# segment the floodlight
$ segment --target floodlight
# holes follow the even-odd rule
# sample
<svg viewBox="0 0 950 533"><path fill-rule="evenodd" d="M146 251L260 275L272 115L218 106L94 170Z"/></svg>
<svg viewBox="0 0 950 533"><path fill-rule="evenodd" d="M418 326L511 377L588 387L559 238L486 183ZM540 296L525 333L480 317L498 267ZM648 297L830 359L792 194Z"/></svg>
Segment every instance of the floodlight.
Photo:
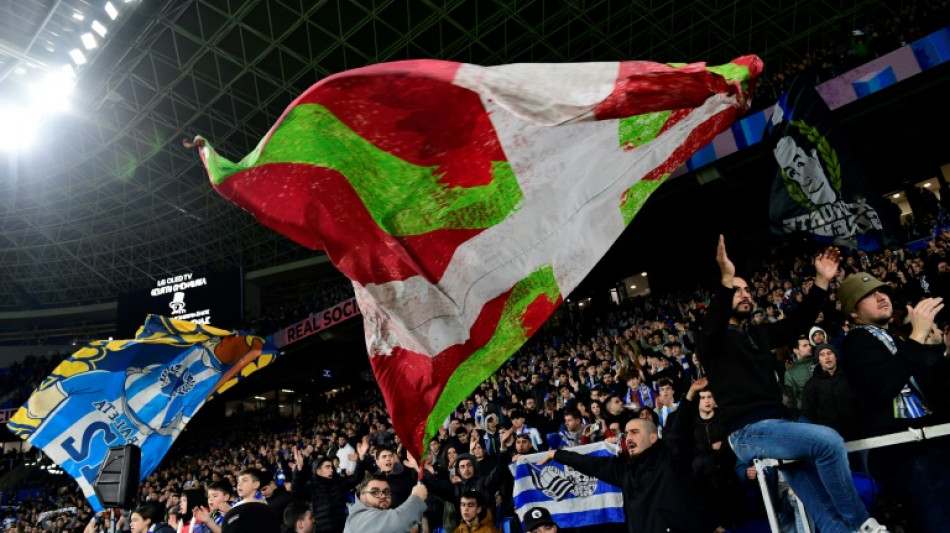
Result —
<svg viewBox="0 0 950 533"><path fill-rule="evenodd" d="M69 96L75 85L74 77L65 69L60 71L53 71L48 73L42 82L31 85L30 94L33 99L33 112L37 115L49 115L69 110Z"/></svg>
<svg viewBox="0 0 950 533"><path fill-rule="evenodd" d="M86 58L80 49L74 49L69 52L70 56L76 65L82 65L87 62Z"/></svg>
<svg viewBox="0 0 950 533"><path fill-rule="evenodd" d="M96 48L98 45L92 33L85 33L81 36L81 40L85 48L89 50Z"/></svg>
<svg viewBox="0 0 950 533"><path fill-rule="evenodd" d="M28 147L33 141L39 126L39 116L29 110L9 107L2 107L0 111L0 150L9 151L18 151Z"/></svg>
<svg viewBox="0 0 950 533"><path fill-rule="evenodd" d="M107 30L105 26L97 20L94 20L91 25L92 30L97 33L101 37L105 37L107 33Z"/></svg>
<svg viewBox="0 0 950 533"><path fill-rule="evenodd" d="M79 21L83 21L85 17L83 16L85 15L80 12L77 11L73 13L72 18L75 20Z"/></svg>
<svg viewBox="0 0 950 533"><path fill-rule="evenodd" d="M118 11L115 6L111 2L107 1L105 4L104 9L107 14L112 20L116 19L118 15Z"/></svg>

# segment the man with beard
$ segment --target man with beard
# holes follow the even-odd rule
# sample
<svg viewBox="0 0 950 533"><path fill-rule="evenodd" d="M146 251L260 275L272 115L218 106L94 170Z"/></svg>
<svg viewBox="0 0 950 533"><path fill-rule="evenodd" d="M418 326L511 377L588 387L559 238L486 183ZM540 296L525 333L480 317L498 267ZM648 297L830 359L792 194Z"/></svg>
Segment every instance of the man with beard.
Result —
<svg viewBox="0 0 950 533"><path fill-rule="evenodd" d="M946 348L941 330L934 325L934 318L944 308L943 298L926 298L906 310L912 330L906 340L893 335L888 328L894 312L890 286L862 271L845 278L838 290L843 312L851 318L854 325L844 338L842 364L847 379L858 401L858 407L867 432L875 435L905 431L909 428L927 426L943 421L950 408L946 391L950 382L950 360L943 356ZM869 456L871 472L909 511L908 516L914 531L945 531L950 523L950 509L945 505L950 493L950 443L944 438L872 449Z"/></svg>
<svg viewBox="0 0 950 533"><path fill-rule="evenodd" d="M392 499L393 494L385 476L375 475L365 478L360 484L358 501L354 504L346 521L345 533L408 533L419 523L426 508L425 501L428 494L425 486L419 483L412 488L411 494L403 504L394 508Z"/></svg>
<svg viewBox="0 0 950 533"><path fill-rule="evenodd" d="M412 469L407 468L399 461L395 452L392 448L384 447L378 447L375 453L376 470L371 473L381 475L387 479L392 491L392 505L398 507L408 498L413 487L417 481L417 472Z"/></svg>
<svg viewBox="0 0 950 533"><path fill-rule="evenodd" d="M703 531L696 518L692 470L693 424L697 411L696 393L707 386L706 379L699 379L692 385L680 408L672 415L664 438L660 440L656 425L648 419L634 418L626 422L623 438L625 452L616 457L592 457L565 450L552 450L539 462L539 466L553 459L580 472L621 488L628 533L650 533L658 531L695 532Z"/></svg>
<svg viewBox="0 0 950 533"><path fill-rule="evenodd" d="M814 260L816 273L814 286L800 306L785 319L772 324L750 325L749 321L754 305L753 296L745 280L736 276L735 266L727 255L724 238L720 236L716 257L721 273L721 282L717 287L707 309L698 352L719 408L723 426L728 434L728 441L740 460L747 463L766 458L798 461L794 467L783 470L788 483L801 500L821 531L883 532L887 530L868 514L855 489L852 480L843 439L833 430L824 426L792 422L785 419L789 414L782 403L782 391L775 372L772 348L794 341L800 332L809 330L828 297L828 284L837 271L841 253L835 248L828 248Z"/></svg>

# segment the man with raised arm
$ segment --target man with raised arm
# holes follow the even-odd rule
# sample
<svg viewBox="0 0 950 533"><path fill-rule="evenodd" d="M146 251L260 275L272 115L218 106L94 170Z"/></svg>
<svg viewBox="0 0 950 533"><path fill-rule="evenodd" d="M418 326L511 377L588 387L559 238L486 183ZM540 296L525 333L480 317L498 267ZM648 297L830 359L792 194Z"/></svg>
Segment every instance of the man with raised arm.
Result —
<svg viewBox="0 0 950 533"><path fill-rule="evenodd" d="M414 486L410 495L405 502L397 507L393 507L393 494L386 475L376 474L365 478L359 486L358 499L354 504L346 521L344 533L407 533L416 529L426 508L427 489L421 483Z"/></svg>
<svg viewBox="0 0 950 533"><path fill-rule="evenodd" d="M659 438L657 426L650 419L634 418L626 422L623 439L625 453L615 457L593 457L565 450L551 450L538 464L543 464L552 459L588 475L621 488L628 533L651 533L659 531L698 532L703 530L697 518L692 473L694 419L697 412L697 393L708 385L706 379L699 379L692 385L677 411L672 414L663 438Z"/></svg>
<svg viewBox="0 0 950 533"><path fill-rule="evenodd" d="M784 470L788 483L802 501L818 527L822 532L887 532L886 528L869 516L853 485L843 439L833 430L824 426L788 421L771 349L789 344L812 326L828 296L829 281L835 276L840 260L840 252L834 248L828 248L814 260L816 275L813 287L800 306L785 319L774 323L749 324L754 305L753 296L746 281L736 276L735 266L727 255L724 238L720 236L716 256L722 280L716 288L707 311L701 334L699 355L718 405L729 443L741 461L750 463L755 459L767 458L798 461L797 465Z"/></svg>

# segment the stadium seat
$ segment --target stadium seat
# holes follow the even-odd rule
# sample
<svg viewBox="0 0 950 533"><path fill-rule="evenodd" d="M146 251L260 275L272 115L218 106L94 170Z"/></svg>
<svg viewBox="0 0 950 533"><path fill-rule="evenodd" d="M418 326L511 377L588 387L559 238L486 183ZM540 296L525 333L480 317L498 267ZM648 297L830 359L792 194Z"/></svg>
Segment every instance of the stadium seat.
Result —
<svg viewBox="0 0 950 533"><path fill-rule="evenodd" d="M512 526L514 518L508 517L503 520L501 524L501 529L503 533L512 533L513 529Z"/></svg>
<svg viewBox="0 0 950 533"><path fill-rule="evenodd" d="M857 472L852 472L852 477L854 484L859 496L869 513L873 513L876 503L876 498L880 491L880 485L872 478L866 474Z"/></svg>

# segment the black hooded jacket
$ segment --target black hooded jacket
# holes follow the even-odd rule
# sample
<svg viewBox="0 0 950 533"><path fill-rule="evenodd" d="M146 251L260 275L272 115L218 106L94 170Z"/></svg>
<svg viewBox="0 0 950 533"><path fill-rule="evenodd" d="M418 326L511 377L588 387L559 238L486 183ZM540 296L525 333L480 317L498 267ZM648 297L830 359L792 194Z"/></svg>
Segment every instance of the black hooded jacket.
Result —
<svg viewBox="0 0 950 533"><path fill-rule="evenodd" d="M346 519L347 494L358 485L364 474L364 464L358 460L354 473L348 476L342 476L335 472L332 477L328 478L312 475L312 467L309 462L305 463L302 470L295 470L293 475L292 484L293 499L299 502L311 504L314 527L314 533L339 533L343 531Z"/></svg>
<svg viewBox="0 0 950 533"><path fill-rule="evenodd" d="M475 472L472 477L456 483L437 477L426 470L424 474L423 482L432 493L444 501L453 503L458 509L462 494L470 490L481 492L487 501L494 501L494 495L506 480L511 476L508 467L512 456L509 450L499 454L498 461L494 469L483 475L480 471L478 462L472 454L459 454L458 461L467 460L471 461Z"/></svg>
<svg viewBox="0 0 950 533"><path fill-rule="evenodd" d="M628 457L625 452L616 457L592 457L565 450L555 451L554 460L603 481L621 487L628 533L652 533L657 532L690 533L702 531L697 516L692 469L694 420L697 412L697 402L684 399L677 411L671 414L663 438L635 457Z"/></svg>

